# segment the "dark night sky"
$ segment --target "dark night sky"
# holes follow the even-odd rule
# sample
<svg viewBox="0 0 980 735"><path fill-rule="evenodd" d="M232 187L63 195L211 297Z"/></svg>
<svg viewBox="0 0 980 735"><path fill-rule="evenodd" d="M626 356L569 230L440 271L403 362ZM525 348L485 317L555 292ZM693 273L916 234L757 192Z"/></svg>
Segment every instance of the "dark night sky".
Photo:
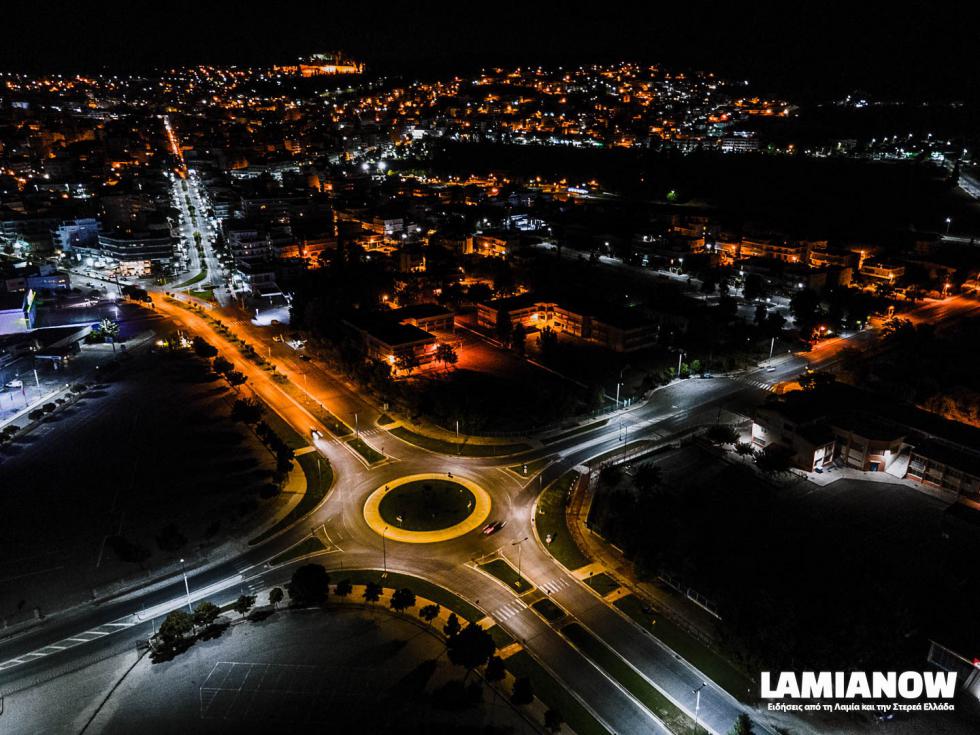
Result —
<svg viewBox="0 0 980 735"><path fill-rule="evenodd" d="M733 77L746 77L773 91L835 95L858 89L886 96L976 98L980 77L976 58L980 28L964 8L970 3L915 2L903 9L898 3L808 2L645 3L645 10L626 10L634 4L590 2L422 2L390 4L365 2L197 2L159 2L141 10L143 3L27 2L0 10L0 23L8 27L0 48L0 69L74 70L104 66L121 69L200 62L261 63L288 60L316 50L343 49L366 60L374 70L442 75L493 64L586 62L625 59L659 62L678 68L699 67Z"/></svg>

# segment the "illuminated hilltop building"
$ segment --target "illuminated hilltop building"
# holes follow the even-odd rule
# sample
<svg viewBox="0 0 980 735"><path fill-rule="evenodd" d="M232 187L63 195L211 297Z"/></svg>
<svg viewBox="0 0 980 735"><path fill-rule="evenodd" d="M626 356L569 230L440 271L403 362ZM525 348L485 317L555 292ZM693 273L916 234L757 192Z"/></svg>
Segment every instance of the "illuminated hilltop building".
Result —
<svg viewBox="0 0 980 735"><path fill-rule="evenodd" d="M275 69L287 73L296 74L306 77L310 77L331 75L360 74L364 71L364 65L345 57L342 53L338 52L314 54L302 60L297 65L280 66Z"/></svg>

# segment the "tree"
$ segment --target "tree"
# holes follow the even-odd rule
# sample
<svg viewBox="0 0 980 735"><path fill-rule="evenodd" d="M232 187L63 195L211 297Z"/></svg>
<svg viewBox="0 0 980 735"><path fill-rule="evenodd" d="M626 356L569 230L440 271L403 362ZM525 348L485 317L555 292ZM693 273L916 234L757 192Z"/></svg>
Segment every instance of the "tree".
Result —
<svg viewBox="0 0 980 735"><path fill-rule="evenodd" d="M750 455L754 453L754 449L750 443L744 442L737 442L734 447L737 454L741 456L745 456Z"/></svg>
<svg viewBox="0 0 980 735"><path fill-rule="evenodd" d="M190 614L181 610L176 610L169 613L161 624L157 635L159 640L168 647L172 647L193 630L194 624L194 619Z"/></svg>
<svg viewBox="0 0 980 735"><path fill-rule="evenodd" d="M251 595L241 595L235 602L232 608L243 617L253 608L256 600L255 596Z"/></svg>
<svg viewBox="0 0 980 735"><path fill-rule="evenodd" d="M383 590L382 586L376 582L370 581L366 584L363 597L366 602L375 603L379 600L382 594Z"/></svg>
<svg viewBox="0 0 980 735"><path fill-rule="evenodd" d="M207 601L203 601L198 604L194 610L193 620L195 625L202 628L209 626L216 620L220 613L220 609L212 603Z"/></svg>
<svg viewBox="0 0 980 735"><path fill-rule="evenodd" d="M329 576L322 565L312 563L301 566L295 570L287 587L288 594L293 602L298 605L315 605L322 604L326 599L329 588Z"/></svg>
<svg viewBox="0 0 980 735"><path fill-rule="evenodd" d="M430 625L433 620L437 618L441 609L439 604L430 604L422 607L419 611L419 617L426 621Z"/></svg>
<svg viewBox="0 0 980 735"><path fill-rule="evenodd" d="M495 330L496 334L500 342L509 346L513 328L509 311L501 309L497 311Z"/></svg>
<svg viewBox="0 0 980 735"><path fill-rule="evenodd" d="M282 588L278 587L275 587L270 590L269 595L269 603L275 608L277 608L279 603L284 599L284 592Z"/></svg>
<svg viewBox="0 0 980 735"><path fill-rule="evenodd" d="M402 588L394 591L390 600L390 607L397 612L401 612L414 606L416 602L416 596L409 588Z"/></svg>
<svg viewBox="0 0 980 735"><path fill-rule="evenodd" d="M451 640L459 634L461 627L459 620L455 613L450 613L446 623L443 628L443 632L446 637Z"/></svg>
<svg viewBox="0 0 980 735"><path fill-rule="evenodd" d="M820 371L821 372L809 372L799 378L798 381L801 387L805 391L815 391L819 389L827 387L836 383L836 376L832 373Z"/></svg>
<svg viewBox="0 0 980 735"><path fill-rule="evenodd" d="M774 311L769 314L766 320L764 330L767 336L774 337L778 337L781 333L785 325L786 321L785 317L777 311Z"/></svg>
<svg viewBox="0 0 980 735"><path fill-rule="evenodd" d="M116 339L119 335L119 325L110 319L104 317L99 324L99 332L106 338Z"/></svg>
<svg viewBox="0 0 980 735"><path fill-rule="evenodd" d="M248 381L245 375L239 371L233 370L224 375L230 384L237 389L237 387Z"/></svg>
<svg viewBox="0 0 980 735"><path fill-rule="evenodd" d="M505 669L503 661L498 655L493 655L488 659L484 674L484 677L487 682L492 684L503 680L505 676Z"/></svg>
<svg viewBox="0 0 980 735"><path fill-rule="evenodd" d="M352 591L352 582L348 579L343 579L336 584L334 593L337 597L344 598L350 595Z"/></svg>
<svg viewBox="0 0 980 735"><path fill-rule="evenodd" d="M773 443L768 445L760 452L756 454L755 463L764 474L771 475L781 474L789 471L792 466L792 450L782 445Z"/></svg>
<svg viewBox="0 0 980 735"><path fill-rule="evenodd" d="M524 355L525 350L527 331L522 323L518 323L513 329L511 336L511 341L513 349L519 354Z"/></svg>
<svg viewBox="0 0 980 735"><path fill-rule="evenodd" d="M231 416L232 420L239 421L250 425L255 424L262 418L263 410L262 406L258 400L245 398L237 398L232 407Z"/></svg>
<svg viewBox="0 0 980 735"><path fill-rule="evenodd" d="M734 444L738 441L739 435L736 429L732 426L728 424L715 424L708 429L706 433L707 438L714 444Z"/></svg>
<svg viewBox="0 0 980 735"><path fill-rule="evenodd" d="M436 359L443 364L444 367L455 365L458 361L458 353L452 345L447 343L440 343L437 348Z"/></svg>
<svg viewBox="0 0 980 735"><path fill-rule="evenodd" d="M516 705L529 705L533 700L534 695L530 679L526 675L516 679L513 688L511 696L511 702Z"/></svg>
<svg viewBox="0 0 980 735"><path fill-rule="evenodd" d="M554 709L548 709L544 716L544 724L546 729L553 733L561 732L560 731L564 722L563 717L559 711Z"/></svg>
<svg viewBox="0 0 980 735"><path fill-rule="evenodd" d="M767 319L768 313L767 307L763 304L756 304L754 318L754 323L757 325L763 325Z"/></svg>
<svg viewBox="0 0 980 735"><path fill-rule="evenodd" d="M805 288L794 294L790 301L790 311L793 316L801 337L806 340L810 339L819 317L820 296L810 288Z"/></svg>
<svg viewBox="0 0 980 735"><path fill-rule="evenodd" d="M396 362L398 369L410 374L413 370L418 368L421 364L418 355L416 355L414 351L409 351L399 355L396 360Z"/></svg>
<svg viewBox="0 0 980 735"><path fill-rule="evenodd" d="M729 735L752 735L753 732L751 719L749 717L746 713L740 713L736 719L732 727L729 731Z"/></svg>
<svg viewBox="0 0 980 735"><path fill-rule="evenodd" d="M540 348L542 355L546 358L553 355L558 343L558 334L551 327L547 327L540 332L539 341Z"/></svg>
<svg viewBox="0 0 980 735"><path fill-rule="evenodd" d="M728 322L734 319L737 315L737 303L734 298L728 295L722 295L719 299L717 309L719 316L723 321Z"/></svg>
<svg viewBox="0 0 980 735"><path fill-rule="evenodd" d="M218 350L200 336L195 336L192 341L192 349L197 355L203 358L212 358L218 355Z"/></svg>
<svg viewBox="0 0 980 735"><path fill-rule="evenodd" d="M215 357L212 363L212 370L219 375L224 375L232 371L234 366L231 362L222 356L219 355Z"/></svg>
<svg viewBox="0 0 980 735"><path fill-rule="evenodd" d="M750 274L745 278L743 290L743 296L746 300L751 301L769 296L769 290L768 285L760 275L756 274Z"/></svg>
<svg viewBox="0 0 980 735"><path fill-rule="evenodd" d="M467 677L473 669L486 663L495 650L495 646L492 636L479 626L471 622L460 632L450 638L447 644L448 659L454 664L464 667L467 671Z"/></svg>

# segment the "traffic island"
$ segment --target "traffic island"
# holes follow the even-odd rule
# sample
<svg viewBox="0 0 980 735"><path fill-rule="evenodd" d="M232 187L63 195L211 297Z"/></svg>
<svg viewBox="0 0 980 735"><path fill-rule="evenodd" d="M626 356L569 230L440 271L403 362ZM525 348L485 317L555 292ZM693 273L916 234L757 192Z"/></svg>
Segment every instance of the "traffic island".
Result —
<svg viewBox="0 0 980 735"><path fill-rule="evenodd" d="M433 473L405 476L376 490L367 498L364 507L364 518L372 530L390 540L411 543L433 543L453 539L475 530L485 522L491 510L491 499L487 492L468 479Z"/></svg>

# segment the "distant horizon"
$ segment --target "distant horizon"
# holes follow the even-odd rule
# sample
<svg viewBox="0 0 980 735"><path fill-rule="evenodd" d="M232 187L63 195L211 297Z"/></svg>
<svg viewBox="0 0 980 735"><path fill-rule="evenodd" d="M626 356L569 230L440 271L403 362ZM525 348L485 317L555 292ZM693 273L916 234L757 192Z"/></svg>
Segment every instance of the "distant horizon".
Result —
<svg viewBox="0 0 980 735"><path fill-rule="evenodd" d="M289 12L242 14L226 4L170 4L178 9L164 14L160 9L111 12L112 2L92 8L46 4L40 32L32 32L39 15L18 7L5 12L12 28L23 28L0 47L0 71L29 73L132 72L199 65L263 66L290 61L314 52L340 50L367 64L369 73L432 77L472 72L485 67L609 63L621 61L663 65L673 69L710 71L732 80L747 79L756 87L780 94L824 100L859 90L879 99L973 100L980 90L980 73L971 58L972 26L962 7L939 8L921 2L901 11L825 6L789 14L777 4L758 3L738 13L684 9L633 11L616 16L579 5L559 10L503 2L492 15L441 3L419 2L411 10L332 8L310 3L291 6Z"/></svg>

